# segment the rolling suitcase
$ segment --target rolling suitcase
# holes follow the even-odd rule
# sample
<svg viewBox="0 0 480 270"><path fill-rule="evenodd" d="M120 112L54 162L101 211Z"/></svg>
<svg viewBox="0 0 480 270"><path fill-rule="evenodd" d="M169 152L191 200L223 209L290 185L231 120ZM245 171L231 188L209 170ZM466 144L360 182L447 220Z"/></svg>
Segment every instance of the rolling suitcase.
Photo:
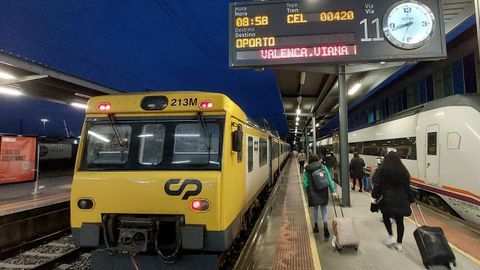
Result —
<svg viewBox="0 0 480 270"><path fill-rule="evenodd" d="M340 251L345 247L349 248L353 248L358 252L359 243L359 239L354 227L353 219L351 218L344 217L343 210L342 206L339 204L342 215L342 217L338 217L335 205L335 200L332 195L332 199L335 215L332 225L333 231L335 239L335 246L338 251Z"/></svg>
<svg viewBox="0 0 480 270"><path fill-rule="evenodd" d="M420 226L414 213L412 208L412 214L415 220L417 228L414 232L414 237L421 255L424 266L427 268L434 266L438 266L442 265L450 269L451 262L456 267L456 260L454 255L449 245L442 228L438 227L428 227L422 212L418 204L416 205L425 225L424 226Z"/></svg>

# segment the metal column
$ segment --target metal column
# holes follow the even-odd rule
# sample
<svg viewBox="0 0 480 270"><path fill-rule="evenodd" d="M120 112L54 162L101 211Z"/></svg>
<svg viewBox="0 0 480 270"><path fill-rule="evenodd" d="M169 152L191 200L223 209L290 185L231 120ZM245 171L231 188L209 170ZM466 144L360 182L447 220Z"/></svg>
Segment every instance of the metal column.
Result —
<svg viewBox="0 0 480 270"><path fill-rule="evenodd" d="M343 206L348 207L350 206L350 196L349 171L348 148L348 107L346 74L346 67L340 64L338 72L339 100L339 113L340 135L340 174L342 190L342 198Z"/></svg>
<svg viewBox="0 0 480 270"><path fill-rule="evenodd" d="M318 154L316 152L316 125L315 116L313 116L312 119L313 130L312 132L313 140L313 144L312 142L313 149L312 153L314 154Z"/></svg>
<svg viewBox="0 0 480 270"><path fill-rule="evenodd" d="M477 29L477 45L480 51L480 0L474 0L475 6L476 25Z"/></svg>

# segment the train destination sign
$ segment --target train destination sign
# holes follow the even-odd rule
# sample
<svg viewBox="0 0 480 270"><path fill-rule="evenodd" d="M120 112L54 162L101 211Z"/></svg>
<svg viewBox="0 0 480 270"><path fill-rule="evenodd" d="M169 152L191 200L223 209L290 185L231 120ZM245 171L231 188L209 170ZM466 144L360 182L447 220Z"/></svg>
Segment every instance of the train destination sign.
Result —
<svg viewBox="0 0 480 270"><path fill-rule="evenodd" d="M320 1L293 1L239 2L229 3L229 65L233 68L297 64L337 64L377 62L384 61L434 60L445 58L447 54L441 0L324 0Z"/></svg>

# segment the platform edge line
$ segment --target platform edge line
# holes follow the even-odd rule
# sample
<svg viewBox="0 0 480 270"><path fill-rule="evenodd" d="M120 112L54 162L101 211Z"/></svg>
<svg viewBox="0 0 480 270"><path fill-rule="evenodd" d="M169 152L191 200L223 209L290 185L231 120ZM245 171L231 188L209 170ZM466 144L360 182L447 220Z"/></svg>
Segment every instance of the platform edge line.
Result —
<svg viewBox="0 0 480 270"><path fill-rule="evenodd" d="M298 160L295 160L295 162L298 178L298 183L300 186L300 191L302 195L302 200L304 207L304 211L307 225L308 229L309 238L310 246L312 254L312 257L314 268L318 270L322 270L322 268L319 255L317 248L315 239L312 232L313 232L313 228L311 224L308 208L308 207L303 189L300 172L299 169Z"/></svg>

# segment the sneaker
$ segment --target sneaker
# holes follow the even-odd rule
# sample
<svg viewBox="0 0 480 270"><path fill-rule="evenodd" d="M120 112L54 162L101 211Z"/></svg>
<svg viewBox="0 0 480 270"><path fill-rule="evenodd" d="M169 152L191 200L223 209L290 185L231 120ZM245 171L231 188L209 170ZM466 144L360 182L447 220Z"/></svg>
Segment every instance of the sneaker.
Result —
<svg viewBox="0 0 480 270"><path fill-rule="evenodd" d="M401 243L397 243L392 246L398 251L401 252L403 252L403 247Z"/></svg>
<svg viewBox="0 0 480 270"><path fill-rule="evenodd" d="M359 192L363 192L362 189L359 189Z"/></svg>
<svg viewBox="0 0 480 270"><path fill-rule="evenodd" d="M386 241L386 245L389 246L391 246L397 244L397 243L394 237L393 236L389 236Z"/></svg>
<svg viewBox="0 0 480 270"><path fill-rule="evenodd" d="M316 222L315 225L313 229L313 233L319 233L319 230L318 225Z"/></svg>

